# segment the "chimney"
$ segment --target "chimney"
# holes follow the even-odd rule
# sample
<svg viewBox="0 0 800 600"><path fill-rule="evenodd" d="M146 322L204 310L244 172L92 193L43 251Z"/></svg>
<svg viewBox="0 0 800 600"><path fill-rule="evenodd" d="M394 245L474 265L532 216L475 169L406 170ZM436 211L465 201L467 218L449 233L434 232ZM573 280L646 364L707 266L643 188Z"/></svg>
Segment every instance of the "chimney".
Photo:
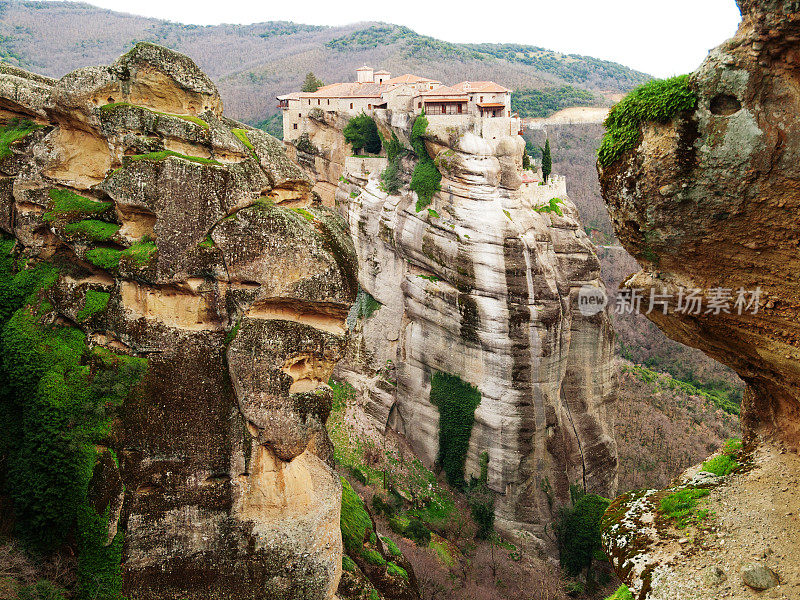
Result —
<svg viewBox="0 0 800 600"><path fill-rule="evenodd" d="M372 68L365 65L357 70L357 82L362 83L374 83L374 72Z"/></svg>

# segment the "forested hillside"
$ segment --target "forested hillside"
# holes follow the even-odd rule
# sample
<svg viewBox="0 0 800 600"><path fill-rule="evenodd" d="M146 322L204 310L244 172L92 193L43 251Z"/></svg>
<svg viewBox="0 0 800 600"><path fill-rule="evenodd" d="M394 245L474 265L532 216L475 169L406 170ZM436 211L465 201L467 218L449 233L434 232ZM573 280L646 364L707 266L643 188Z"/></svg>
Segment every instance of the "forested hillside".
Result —
<svg viewBox="0 0 800 600"><path fill-rule="evenodd" d="M447 82L490 79L521 91L519 108L525 116L542 116L565 106L605 103L602 93L625 92L649 77L615 63L577 55L565 55L531 45L485 44L455 44L420 35L405 27L378 23L363 23L337 27L322 27L283 22L270 22L247 25L196 26L186 25L114 12L79 3L1 1L0 6L0 58L30 70L56 77L83 66L108 63L138 41L152 41L189 55L218 84L228 115L250 123L260 123L276 113L275 95L299 89L307 72L312 71L325 82L351 80L354 70L365 62L397 73L414 72ZM535 43L535 27L530 40Z"/></svg>

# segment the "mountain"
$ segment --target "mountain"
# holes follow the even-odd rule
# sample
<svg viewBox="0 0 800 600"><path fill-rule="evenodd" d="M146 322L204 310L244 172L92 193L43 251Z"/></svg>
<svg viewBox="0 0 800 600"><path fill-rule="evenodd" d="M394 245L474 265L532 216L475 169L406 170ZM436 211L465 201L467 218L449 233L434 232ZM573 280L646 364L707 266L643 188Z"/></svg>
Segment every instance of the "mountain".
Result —
<svg viewBox="0 0 800 600"><path fill-rule="evenodd" d="M454 44L419 34L405 27L380 23L360 23L337 27L324 27L282 22L269 22L247 25L196 26L136 16L71 2L33 2L1 1L0 6L0 58L9 63L56 78L86 65L107 64L138 41L152 41L188 55L218 84L228 115L254 124L276 113L275 96L300 88L306 72L312 71L325 82L351 80L354 70L366 62L397 73L414 72L445 81L493 79L516 90L527 90L519 96L529 96L528 90L544 90L543 99L550 106L605 104L605 95L618 94L648 80L649 76L612 62L576 55L567 55L534 46L511 44ZM532 108L531 116L543 116L538 108L525 101L523 109Z"/></svg>

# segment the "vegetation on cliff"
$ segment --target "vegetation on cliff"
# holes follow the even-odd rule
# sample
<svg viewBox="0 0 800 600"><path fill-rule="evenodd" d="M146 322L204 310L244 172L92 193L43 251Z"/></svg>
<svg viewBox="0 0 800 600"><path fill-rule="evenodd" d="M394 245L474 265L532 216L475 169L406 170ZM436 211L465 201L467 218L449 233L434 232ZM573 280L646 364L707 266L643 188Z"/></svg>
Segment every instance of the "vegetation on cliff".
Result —
<svg viewBox="0 0 800 600"><path fill-rule="evenodd" d="M481 394L476 388L455 375L436 371L432 374L431 381L430 402L439 409L439 461L447 476L448 484L462 489L465 483L464 470L469 442L474 422L474 413L481 400Z"/></svg>
<svg viewBox="0 0 800 600"><path fill-rule="evenodd" d="M612 108L605 122L606 132L598 153L598 160L601 166L606 167L612 164L626 151L636 146L641 138L641 126L643 122L667 123L679 112L694 109L697 102L697 95L691 90L688 74L664 80L654 80L634 90L619 103Z"/></svg>
<svg viewBox="0 0 800 600"><path fill-rule="evenodd" d="M431 202L435 193L441 189L441 175L434 161L430 156L426 147L424 137L428 124L424 111L414 121L410 138L411 145L417 157L417 161L409 188L417 193L418 199L415 207L417 212L427 207Z"/></svg>
<svg viewBox="0 0 800 600"><path fill-rule="evenodd" d="M13 120L0 129L0 159L10 156L12 153L9 146L15 142L25 137L37 129L42 127L26 120Z"/></svg>
<svg viewBox="0 0 800 600"><path fill-rule="evenodd" d="M574 503L572 507L564 509L560 518L556 525L556 532L559 545L559 557L562 568L571 576L577 576L585 570L587 579L590 579L591 568L593 560L602 554L601 550L600 523L604 513L610 504L610 500L594 494L583 494L582 489L577 498L573 498Z"/></svg>
<svg viewBox="0 0 800 600"><path fill-rule="evenodd" d="M3 492L13 500L17 536L32 550L52 553L65 543L70 532L76 527L79 551L78 566L78 585L80 598L117 598L121 588L120 560L123 534L119 533L107 544L108 506L99 515L87 496L97 457L96 445L103 443L110 435L113 414L141 378L147 366L147 360L115 354L100 347L89 347L85 333L77 328L54 321L47 293L57 280L62 265L44 262L30 264L14 255L14 240L3 240L0 244L0 356L1 405L0 445L5 456L7 473ZM86 305L78 317L87 319L105 308L108 298L101 292L87 293Z"/></svg>
<svg viewBox="0 0 800 600"><path fill-rule="evenodd" d="M382 145L381 139L374 119L363 112L349 120L343 131L343 135L347 143L351 144L354 155L358 155L362 149L368 153L373 154L377 154L381 151Z"/></svg>

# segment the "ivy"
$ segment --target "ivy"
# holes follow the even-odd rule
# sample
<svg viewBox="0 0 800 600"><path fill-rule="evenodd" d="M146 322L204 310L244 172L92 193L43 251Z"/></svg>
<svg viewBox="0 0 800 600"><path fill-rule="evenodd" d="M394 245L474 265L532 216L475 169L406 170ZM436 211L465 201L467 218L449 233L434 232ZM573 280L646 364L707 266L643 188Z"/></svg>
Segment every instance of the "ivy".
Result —
<svg viewBox="0 0 800 600"><path fill-rule="evenodd" d="M445 472L449 484L462 489L465 485L464 471L469 442L474 422L474 413L481 400L481 395L478 389L464 381L459 376L435 371L432 376L431 381L430 402L439 409L439 451L438 460Z"/></svg>

